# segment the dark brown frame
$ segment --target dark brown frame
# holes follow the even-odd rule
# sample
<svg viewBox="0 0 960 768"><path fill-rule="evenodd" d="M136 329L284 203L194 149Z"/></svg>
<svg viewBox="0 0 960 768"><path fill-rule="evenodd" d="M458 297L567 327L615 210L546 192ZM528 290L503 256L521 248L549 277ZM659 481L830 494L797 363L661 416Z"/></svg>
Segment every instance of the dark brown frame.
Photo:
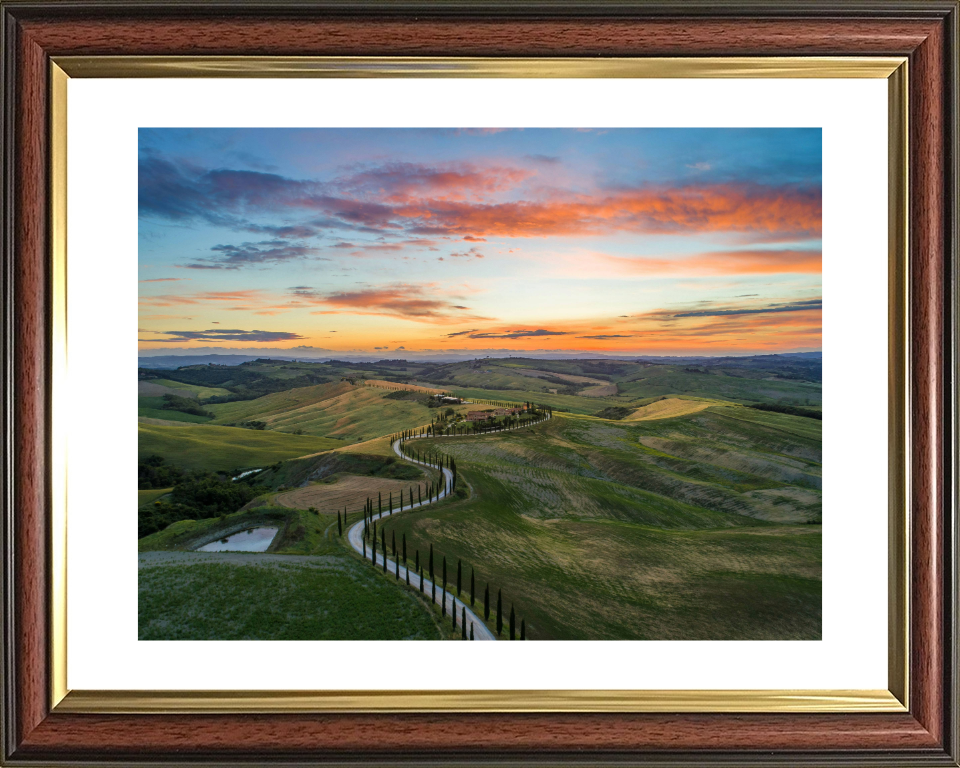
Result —
<svg viewBox="0 0 960 768"><path fill-rule="evenodd" d="M56 2L0 0L2 20L2 234L3 506L3 712L0 762L10 765L105 763L367 763L388 764L561 763L958 766L957 581L957 126L957 0L808 1L692 0L681 4L635 0L589 4L476 2L392 3L217 0L184 3L167 0L62 0ZM122 715L66 714L49 711L49 631L50 275L48 213L50 58L56 55L119 55L536 56L868 55L909 57L910 71L910 365L912 565L909 714L370 714Z"/></svg>

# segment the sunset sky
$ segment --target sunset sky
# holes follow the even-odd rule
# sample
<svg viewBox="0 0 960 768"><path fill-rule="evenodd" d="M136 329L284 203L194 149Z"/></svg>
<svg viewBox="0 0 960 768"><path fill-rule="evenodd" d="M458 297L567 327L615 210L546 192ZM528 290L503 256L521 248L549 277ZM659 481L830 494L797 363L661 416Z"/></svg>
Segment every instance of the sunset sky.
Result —
<svg viewBox="0 0 960 768"><path fill-rule="evenodd" d="M139 136L139 277L141 353L289 348L292 354L336 353L390 357L444 353L487 354L596 352L610 355L739 354L821 349L821 131L817 129L289 129L141 129Z"/></svg>

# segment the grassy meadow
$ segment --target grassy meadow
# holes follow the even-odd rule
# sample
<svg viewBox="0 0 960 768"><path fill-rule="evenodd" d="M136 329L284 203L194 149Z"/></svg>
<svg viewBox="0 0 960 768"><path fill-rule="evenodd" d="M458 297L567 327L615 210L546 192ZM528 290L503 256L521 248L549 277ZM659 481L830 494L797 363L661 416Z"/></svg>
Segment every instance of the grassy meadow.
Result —
<svg viewBox="0 0 960 768"><path fill-rule="evenodd" d="M455 497L386 519L387 536L406 537L410 558L434 545L437 562L444 554L452 571L463 561L465 587L475 567L479 598L486 584L525 620L528 639L818 639L821 635L821 438L819 360L740 358L677 362L485 360L471 363L348 367L344 364L270 363L164 371L157 386L190 385L214 418L209 423L140 423L140 458L156 454L186 471L225 472L244 467L267 467L247 480L263 494L239 510L177 522L139 540L140 553L162 552L177 558L226 531L268 522L281 528L268 553L288 560L259 563L257 554L234 553L217 559L141 563L141 638L447 638L435 610L363 562L336 534L336 510L346 506L354 523L365 497L435 482L439 473L395 457L389 435L431 423L443 409L429 407L429 394L389 387L444 389L472 401L453 408L455 419L481 402L535 402L555 409L552 420L517 431L417 441L420 451L434 449L455 458L465 498ZM140 492L140 505L171 498L166 488ZM176 412L157 409L167 421Z"/></svg>
<svg viewBox="0 0 960 768"><path fill-rule="evenodd" d="M185 426L171 426L140 423L138 427L138 452L141 459L151 455L159 455L188 470L226 471L238 468L261 467L281 460L329 449L340 445L339 441L313 436L297 436L276 432L207 425Z"/></svg>
<svg viewBox="0 0 960 768"><path fill-rule="evenodd" d="M405 397L393 397L391 390L369 386L357 386L344 381L289 390L253 400L209 406L209 410L215 414L214 425L235 424L252 421L264 421L269 430L331 437L346 442L360 442L393 432L430 423L435 414L424 403L428 395L411 392ZM467 410L464 406L458 406L458 410Z"/></svg>
<svg viewBox="0 0 960 768"><path fill-rule="evenodd" d="M474 438L436 440L435 448L455 457L472 497L400 516L387 524L388 534L407 534L408 546L425 550L432 543L436 551L476 568L479 582L500 590L526 620L530 639L818 639L820 632L820 556L818 436L805 419L751 411L717 408L678 418L630 424L562 416L528 430Z"/></svg>
<svg viewBox="0 0 960 768"><path fill-rule="evenodd" d="M401 590L380 572L347 551L336 536L336 524L328 515L318 516L304 510L258 507L219 519L179 521L163 531L140 540L139 597L139 639L300 640L341 639L416 640L444 639L448 632L427 604L412 592ZM266 556L250 553L194 553L187 551L229 532L255 526L274 526L281 529Z"/></svg>

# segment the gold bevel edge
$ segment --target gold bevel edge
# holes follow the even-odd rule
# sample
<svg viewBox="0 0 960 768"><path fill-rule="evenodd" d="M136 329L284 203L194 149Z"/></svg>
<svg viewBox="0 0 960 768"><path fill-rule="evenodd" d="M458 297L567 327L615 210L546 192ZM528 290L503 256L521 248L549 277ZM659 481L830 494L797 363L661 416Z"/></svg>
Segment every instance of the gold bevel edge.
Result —
<svg viewBox="0 0 960 768"><path fill-rule="evenodd" d="M501 690L497 691L235 691L71 691L55 709L59 713L131 714L136 713L208 713L231 714L258 712L288 713L375 712L550 712L723 713L905 712L903 704L887 690L756 690L528 691Z"/></svg>
<svg viewBox="0 0 960 768"><path fill-rule="evenodd" d="M177 56L63 56L52 59L71 77L136 78L324 77L541 78L888 78L903 64L904 57L712 57L690 58L498 58L454 57L313 57Z"/></svg>
<svg viewBox="0 0 960 768"><path fill-rule="evenodd" d="M689 59L508 59L356 57L164 57L95 56L51 58L51 194L50 223L53 290L52 494L51 568L51 708L59 712L135 713L140 712L243 712L260 711L337 712L445 711L556 712L903 712L908 705L909 569L906 446L908 412L904 404L908 382L905 373L908 316L906 310L908 234L907 225L907 61L905 57L736 57ZM66 432L62 402L66 372L66 263L67 81L72 77L422 77L871 78L889 78L890 243L891 392L902 397L891 397L891 483L889 610L889 690L736 691L469 691L465 692L393 691L367 692L135 691L68 691L66 671Z"/></svg>
<svg viewBox="0 0 960 768"><path fill-rule="evenodd" d="M910 542L909 471L910 411L908 407L910 382L908 377L909 339L908 287L909 283L909 172L908 127L909 65L905 60L888 80L888 357L889 363L888 388L888 501L889 505L888 526L888 687L907 709L910 700L909 671Z"/></svg>
<svg viewBox="0 0 960 768"><path fill-rule="evenodd" d="M49 229L51 253L51 390L50 395L51 417L51 469L50 590L50 706L55 706L68 694L66 665L67 611L66 541L67 537L67 449L68 431L66 419L67 327L66 264L67 204L67 85L69 77L56 63L50 67L50 184Z"/></svg>

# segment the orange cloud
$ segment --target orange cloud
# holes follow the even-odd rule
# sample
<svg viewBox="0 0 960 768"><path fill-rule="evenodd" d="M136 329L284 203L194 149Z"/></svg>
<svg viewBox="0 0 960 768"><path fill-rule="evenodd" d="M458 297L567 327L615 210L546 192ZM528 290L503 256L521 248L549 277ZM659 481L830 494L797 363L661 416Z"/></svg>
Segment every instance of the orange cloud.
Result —
<svg viewBox="0 0 960 768"><path fill-rule="evenodd" d="M394 207L391 213L407 221L407 231L423 234L444 234L479 237L533 237L598 234L620 231L659 233L730 231L753 233L764 236L774 233L816 237L821 231L821 196L819 191L787 187L763 187L755 185L718 185L672 189L655 188L623 191L613 195L550 200L542 202L513 202L493 204L475 204L441 200L424 200Z"/></svg>
<svg viewBox="0 0 960 768"><path fill-rule="evenodd" d="M165 307L184 305L199 305L211 302L232 302L256 300L261 300L264 296L264 292L254 289L250 290L224 291L211 291L192 294L164 294L149 296L141 296L139 302L142 306Z"/></svg>
<svg viewBox="0 0 960 768"><path fill-rule="evenodd" d="M487 319L463 313L468 307L444 300L432 298L426 292L424 286L402 284L377 288L331 293L322 293L309 289L295 289L293 295L311 304L329 306L333 310L317 310L311 314L338 314L342 310L349 310L351 314L387 315L414 321L435 323L460 322ZM426 286L432 289L436 293L436 286Z"/></svg>
<svg viewBox="0 0 960 768"><path fill-rule="evenodd" d="M769 249L765 250L740 250L713 252L669 259L640 257L630 258L607 255L602 255L602 259L619 270L632 274L651 275L682 275L769 274L804 273L820 274L822 270L822 253L818 251Z"/></svg>

